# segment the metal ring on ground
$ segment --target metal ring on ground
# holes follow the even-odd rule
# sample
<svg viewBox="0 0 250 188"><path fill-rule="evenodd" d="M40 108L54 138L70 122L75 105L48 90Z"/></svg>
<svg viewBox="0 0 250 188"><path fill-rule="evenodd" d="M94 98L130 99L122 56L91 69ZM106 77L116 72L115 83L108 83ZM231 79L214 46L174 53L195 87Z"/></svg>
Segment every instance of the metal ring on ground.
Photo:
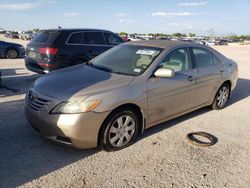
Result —
<svg viewBox="0 0 250 188"><path fill-rule="evenodd" d="M190 142L195 145L205 147L211 146L217 143L218 139L214 136L208 133L204 132L195 132L187 134L187 138L189 141ZM205 142L200 140L196 138L195 137L195 136L199 136L204 137L209 140L209 142Z"/></svg>

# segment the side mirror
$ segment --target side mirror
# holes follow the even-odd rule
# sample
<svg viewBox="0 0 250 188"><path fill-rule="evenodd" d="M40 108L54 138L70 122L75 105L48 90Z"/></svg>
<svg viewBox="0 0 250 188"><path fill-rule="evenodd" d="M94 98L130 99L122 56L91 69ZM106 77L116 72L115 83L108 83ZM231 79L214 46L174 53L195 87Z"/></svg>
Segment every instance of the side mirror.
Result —
<svg viewBox="0 0 250 188"><path fill-rule="evenodd" d="M154 74L156 77L169 78L170 78L174 77L175 73L173 69L164 68L160 68L156 70Z"/></svg>

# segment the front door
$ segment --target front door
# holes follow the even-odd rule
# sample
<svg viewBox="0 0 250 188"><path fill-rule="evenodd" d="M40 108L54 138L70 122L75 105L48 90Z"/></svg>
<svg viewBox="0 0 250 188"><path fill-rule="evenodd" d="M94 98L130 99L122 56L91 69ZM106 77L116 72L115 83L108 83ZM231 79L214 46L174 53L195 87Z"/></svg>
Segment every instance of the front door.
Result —
<svg viewBox="0 0 250 188"><path fill-rule="evenodd" d="M195 106L194 102L195 88L195 71L191 67L188 49L184 48L180 48L173 51L163 59L163 60L158 67L165 68L169 68L175 70L175 76L171 78L161 78L153 77L149 78L148 83L148 123L151 124L180 113L187 111Z"/></svg>

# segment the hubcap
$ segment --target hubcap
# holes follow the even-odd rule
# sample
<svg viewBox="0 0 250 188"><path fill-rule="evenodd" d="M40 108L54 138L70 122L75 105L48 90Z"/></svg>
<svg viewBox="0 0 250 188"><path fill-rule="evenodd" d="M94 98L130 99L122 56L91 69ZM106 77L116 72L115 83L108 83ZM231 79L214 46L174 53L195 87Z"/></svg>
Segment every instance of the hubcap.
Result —
<svg viewBox="0 0 250 188"><path fill-rule="evenodd" d="M132 138L135 132L135 123L134 119L130 116L129 115L125 115L117 118L111 126L109 132L109 140L110 144L114 147L121 147L127 144Z"/></svg>
<svg viewBox="0 0 250 188"><path fill-rule="evenodd" d="M9 50L8 52L8 56L11 58L15 58L17 56L17 52L14 50Z"/></svg>
<svg viewBox="0 0 250 188"><path fill-rule="evenodd" d="M228 88L224 86L225 87L222 87L219 91L217 98L217 104L219 107L223 107L227 101L229 93Z"/></svg>

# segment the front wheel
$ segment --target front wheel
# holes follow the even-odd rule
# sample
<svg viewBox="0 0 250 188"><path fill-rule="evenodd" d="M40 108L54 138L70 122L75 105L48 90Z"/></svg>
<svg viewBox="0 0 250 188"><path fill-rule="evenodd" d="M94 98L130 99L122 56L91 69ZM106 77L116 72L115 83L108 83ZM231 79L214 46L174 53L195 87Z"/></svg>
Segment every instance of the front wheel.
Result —
<svg viewBox="0 0 250 188"><path fill-rule="evenodd" d="M229 98L230 90L229 86L227 85L229 84L223 84L218 91L215 97L214 101L212 105L212 108L216 110L219 110L224 108Z"/></svg>
<svg viewBox="0 0 250 188"><path fill-rule="evenodd" d="M105 126L102 137L102 145L105 150L110 151L119 150L124 148L132 144L136 137L138 133L139 127L139 119L137 115L133 110L129 109L124 109L112 114L111 115L107 120L104 126Z"/></svg>

